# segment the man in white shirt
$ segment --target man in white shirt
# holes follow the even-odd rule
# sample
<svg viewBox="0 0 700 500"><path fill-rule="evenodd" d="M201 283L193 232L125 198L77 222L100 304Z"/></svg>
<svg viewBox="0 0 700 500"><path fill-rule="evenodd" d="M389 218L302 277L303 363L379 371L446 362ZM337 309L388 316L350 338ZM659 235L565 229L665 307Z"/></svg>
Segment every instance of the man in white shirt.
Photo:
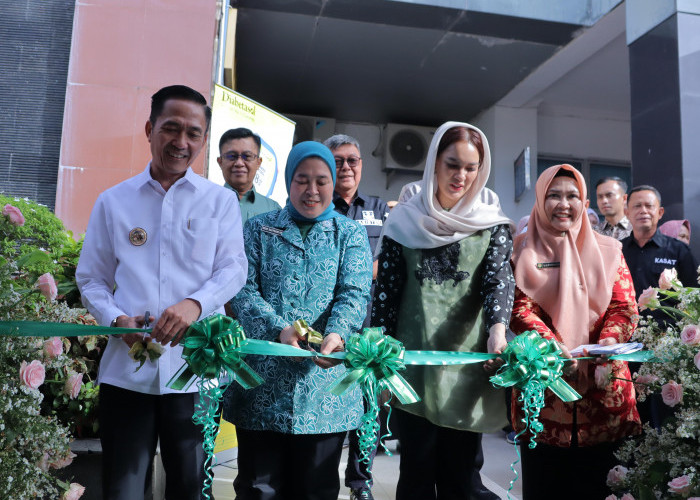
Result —
<svg viewBox="0 0 700 500"><path fill-rule="evenodd" d="M76 278L84 304L101 325L135 328L144 327L146 320L153 325L151 340L165 346L162 356L156 361L148 361L137 371L138 364L127 356L132 344L143 339L140 333L111 337L100 364L100 429L103 452L103 499L131 500L142 498L158 440L166 472L166 498L199 500L204 476L201 430L192 421L194 406L198 401L196 383L187 393L170 389L165 386L182 364L180 340L191 323L216 312L224 313L223 304L236 294L245 283L247 272L238 202L232 191L216 185L194 173L190 166L206 143L211 111L202 95L188 87L177 85L161 89L152 96L151 114L145 128L152 155L151 161L143 172L103 192L98 198L93 209L76 273Z"/></svg>

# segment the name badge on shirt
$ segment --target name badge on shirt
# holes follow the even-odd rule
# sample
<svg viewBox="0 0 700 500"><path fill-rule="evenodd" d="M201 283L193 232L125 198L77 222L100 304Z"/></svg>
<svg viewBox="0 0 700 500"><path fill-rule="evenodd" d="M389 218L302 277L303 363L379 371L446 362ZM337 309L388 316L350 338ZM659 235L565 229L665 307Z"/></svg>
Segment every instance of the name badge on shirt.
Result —
<svg viewBox="0 0 700 500"><path fill-rule="evenodd" d="M383 224L381 219L376 219L374 215L374 211L370 210L364 211L363 209L362 213L363 219L356 221L363 225L382 226Z"/></svg>
<svg viewBox="0 0 700 500"><path fill-rule="evenodd" d="M272 235L277 236L281 235L284 231L283 229L271 227L269 226L262 226L261 229L264 232Z"/></svg>
<svg viewBox="0 0 700 500"><path fill-rule="evenodd" d="M559 268L560 266L560 262L545 262L541 263L537 263L536 267L539 269L554 268Z"/></svg>
<svg viewBox="0 0 700 500"><path fill-rule="evenodd" d="M677 261L676 259L672 259L661 257L655 257L655 259L654 263L657 264L663 264L675 266Z"/></svg>

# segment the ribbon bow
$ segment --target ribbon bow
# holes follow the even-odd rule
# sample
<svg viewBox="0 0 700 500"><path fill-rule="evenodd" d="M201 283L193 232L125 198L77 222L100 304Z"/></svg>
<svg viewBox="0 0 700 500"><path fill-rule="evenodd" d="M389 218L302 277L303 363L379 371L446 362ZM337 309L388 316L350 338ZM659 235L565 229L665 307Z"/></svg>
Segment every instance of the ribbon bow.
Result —
<svg viewBox="0 0 700 500"><path fill-rule="evenodd" d="M519 400L523 403L525 416L523 420L532 435L529 447L534 449L536 435L543 430L543 424L537 419L544 404L544 391L548 388L554 392L559 398L566 402L571 402L582 398L563 378L564 358L560 357L561 351L556 341L549 339L543 339L536 331L530 331L516 337L509 343L501 356L505 363L490 380L495 385L506 388L514 386L522 392Z"/></svg>
<svg viewBox="0 0 700 500"><path fill-rule="evenodd" d="M407 404L417 402L420 398L411 386L398 372L405 369L404 359L405 349L402 343L389 336L383 335L383 328L365 328L362 334L352 335L346 344L346 355L344 363L348 371L344 378L334 383L329 390L334 394L340 395L360 383L367 406L367 411L362 417L357 432L360 451L360 459L369 465L371 452L376 442L380 427L377 421L378 411L377 396L382 390L387 389L398 398L401 403Z"/></svg>
<svg viewBox="0 0 700 500"><path fill-rule="evenodd" d="M218 378L222 371L226 372L244 388L249 389L261 384L265 381L244 361L239 349L246 340L245 334L237 321L219 314L211 316L190 325L184 336L182 357L186 362L168 383L167 387L180 390L186 390L192 383L196 376L206 379L213 379Z"/></svg>

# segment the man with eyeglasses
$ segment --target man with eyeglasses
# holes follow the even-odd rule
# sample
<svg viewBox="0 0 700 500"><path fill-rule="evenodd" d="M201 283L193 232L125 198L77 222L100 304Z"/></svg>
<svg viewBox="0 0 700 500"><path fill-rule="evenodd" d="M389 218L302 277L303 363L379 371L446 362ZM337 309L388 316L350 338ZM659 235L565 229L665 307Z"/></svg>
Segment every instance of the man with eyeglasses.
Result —
<svg viewBox="0 0 700 500"><path fill-rule="evenodd" d="M337 177L333 200L336 211L356 221L365 227L373 256L389 210L387 204L379 197L365 195L359 191L362 171L362 162L359 143L355 138L342 134L337 134L327 139L324 143L331 151L336 161ZM350 442L348 461L345 476L345 483L351 490L351 499L373 500L371 489L372 478L368 465L359 461L359 445L356 432L352 431L348 433ZM371 300L368 305L368 310L363 327L369 327L372 305ZM373 279L377 278L377 261L375 256L373 268ZM370 460L372 461L376 452L375 448Z"/></svg>
<svg viewBox="0 0 700 500"><path fill-rule="evenodd" d="M220 155L217 160L225 180L225 187L234 191L238 196L243 225L250 218L256 215L280 209L280 205L273 200L256 192L253 183L256 174L262 162L260 154L261 148L261 140L259 136L248 129L243 127L229 130L222 135L219 142Z"/></svg>

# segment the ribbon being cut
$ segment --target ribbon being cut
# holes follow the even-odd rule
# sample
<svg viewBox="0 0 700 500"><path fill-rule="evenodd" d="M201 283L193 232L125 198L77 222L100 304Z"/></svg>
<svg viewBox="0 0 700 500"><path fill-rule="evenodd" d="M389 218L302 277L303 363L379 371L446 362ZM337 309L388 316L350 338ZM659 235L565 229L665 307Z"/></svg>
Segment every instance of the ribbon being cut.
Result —
<svg viewBox="0 0 700 500"><path fill-rule="evenodd" d="M494 354L452 351L406 351L400 341L383 334L383 328L365 328L362 333L351 336L344 351L327 355L278 343L247 338L237 321L223 315L214 315L192 324L182 340L184 364L166 385L171 388L184 390L197 380L201 399L193 417L194 421L203 427L204 441L206 476L203 492L205 496L212 481L213 450L218 426L216 418L226 384L234 380L247 390L265 382L244 362L245 354L300 357L319 356L342 360L347 369L345 376L332 384L327 390L339 395L359 384L368 406L358 431L362 459L368 462L371 449L378 437L378 395L386 389L404 405L419 401L420 397L400 373L408 365L464 365L501 357L505 363L489 381L496 386L521 389L526 428L531 436L529 446L534 449L536 435L543 429L538 417L543 405L545 390L549 389L566 402L580 399L580 395L562 378L566 361L555 341L541 338L535 331L526 332L512 340L501 355ZM51 337L144 332L148 330L54 323L0 321L0 335ZM301 319L293 326L311 343L319 343L323 336L311 328ZM651 350L609 357L625 361L655 361Z"/></svg>

